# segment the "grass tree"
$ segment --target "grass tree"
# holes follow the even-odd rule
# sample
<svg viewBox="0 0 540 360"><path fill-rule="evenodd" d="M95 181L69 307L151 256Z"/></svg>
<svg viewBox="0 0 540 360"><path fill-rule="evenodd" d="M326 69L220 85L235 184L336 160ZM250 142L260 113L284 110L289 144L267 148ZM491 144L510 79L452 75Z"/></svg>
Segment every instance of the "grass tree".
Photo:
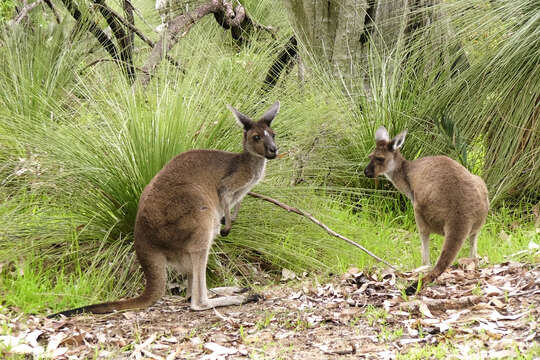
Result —
<svg viewBox="0 0 540 360"><path fill-rule="evenodd" d="M477 140L477 147L482 154L484 159L482 173L491 190L491 197L494 202L527 198L532 202L539 201L540 175L540 7L538 2L526 0L517 1L496 1L493 6L470 13L466 18L469 25L462 30L461 37L472 32L484 36L483 42L474 38L470 51L475 53L475 60L470 68L453 81L439 88L438 95L431 105L436 111L448 114L467 138ZM456 18L461 14L455 14Z"/></svg>

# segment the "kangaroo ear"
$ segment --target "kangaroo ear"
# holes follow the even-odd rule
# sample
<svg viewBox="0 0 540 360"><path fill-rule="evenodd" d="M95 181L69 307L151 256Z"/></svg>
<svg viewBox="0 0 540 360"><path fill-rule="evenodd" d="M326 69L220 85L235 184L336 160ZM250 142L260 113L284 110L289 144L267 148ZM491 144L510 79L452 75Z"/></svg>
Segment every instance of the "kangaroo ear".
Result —
<svg viewBox="0 0 540 360"><path fill-rule="evenodd" d="M406 135L407 135L407 130L404 130L393 138L391 142L388 145L390 150L393 151L397 150L397 149L401 148L404 143Z"/></svg>
<svg viewBox="0 0 540 360"><path fill-rule="evenodd" d="M384 126L381 126L376 130L375 135L375 140L376 142L381 141L386 141L386 142L390 141L389 134L387 130Z"/></svg>
<svg viewBox="0 0 540 360"><path fill-rule="evenodd" d="M227 108L232 112L236 119L239 125L244 128L245 132L246 131L250 130L253 125L253 121L247 116L241 113L230 105L227 105Z"/></svg>
<svg viewBox="0 0 540 360"><path fill-rule="evenodd" d="M266 111L259 121L263 121L266 125L270 126L273 120L279 111L280 107L280 103L281 102L277 101Z"/></svg>

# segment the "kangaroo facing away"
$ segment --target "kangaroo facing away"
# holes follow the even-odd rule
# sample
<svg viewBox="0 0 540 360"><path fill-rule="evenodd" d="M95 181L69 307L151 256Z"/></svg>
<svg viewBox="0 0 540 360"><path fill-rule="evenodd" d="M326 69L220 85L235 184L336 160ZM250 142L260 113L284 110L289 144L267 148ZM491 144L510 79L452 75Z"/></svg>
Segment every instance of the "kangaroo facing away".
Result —
<svg viewBox="0 0 540 360"><path fill-rule="evenodd" d="M429 236L432 232L445 236L441 254L433 269L422 279L424 285L434 281L455 259L466 237L470 240L470 257L477 257L477 237L488 213L489 203L486 185L480 177L472 174L464 167L455 161L445 156L431 156L408 161L401 155L400 151L407 133L407 129L390 140L387 129L383 125L375 131L376 149L369 155L370 161L364 172L367 177L374 178L383 174L402 192L412 201L415 218L422 244L422 265L430 265ZM406 288L406 295L412 295L417 291L418 281Z"/></svg>
<svg viewBox="0 0 540 360"><path fill-rule="evenodd" d="M259 295L230 295L237 288L215 288L217 294L229 293L229 295L207 299L206 270L210 247L218 233L225 237L231 229L231 207L236 215L240 201L263 176L267 159L274 159L277 155L277 148L274 141L274 132L269 126L281 107L278 101L256 122L233 108L229 107L243 129L243 150L240 154L214 150L194 150L185 152L175 157L160 170L145 188L140 198L134 232L134 242L136 254L145 276L146 284L142 294L134 298L86 306L53 314L48 317L62 315L69 316L85 312L96 313L107 313L118 310L147 308L161 298L166 290L167 264L188 275L187 298L191 297L191 310L203 310L221 306L238 305L259 299ZM220 231L221 221L224 225Z"/></svg>

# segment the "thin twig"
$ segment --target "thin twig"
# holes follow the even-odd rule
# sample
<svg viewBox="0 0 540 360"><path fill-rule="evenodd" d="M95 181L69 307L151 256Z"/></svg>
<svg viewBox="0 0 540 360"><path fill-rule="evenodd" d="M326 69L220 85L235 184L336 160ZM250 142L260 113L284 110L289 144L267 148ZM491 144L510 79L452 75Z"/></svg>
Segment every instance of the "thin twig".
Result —
<svg viewBox="0 0 540 360"><path fill-rule="evenodd" d="M82 73L86 71L87 69L96 65L103 62L113 62L117 64L121 62L121 60L117 60L108 58L101 58L93 61L88 64L83 68L80 71L80 73ZM134 66L134 69L139 70L137 71L143 72L144 70L142 68Z"/></svg>
<svg viewBox="0 0 540 360"><path fill-rule="evenodd" d="M53 13L55 17L57 23L59 24L61 23L61 19L60 16L57 11L51 0L44 0L44 1L51 10Z"/></svg>
<svg viewBox="0 0 540 360"><path fill-rule="evenodd" d="M380 258L361 245L332 230L326 225L314 217L310 214L297 208L289 206L279 201L264 195L252 192L247 192L250 196L264 200L274 204L284 209L289 212L293 212L299 215L303 216L307 218L314 223L321 227L328 233L333 236L345 241L350 244L359 248L367 254L378 261L383 263L395 270L398 270L395 266Z"/></svg>
<svg viewBox="0 0 540 360"><path fill-rule="evenodd" d="M507 297L514 297L518 296L520 297L526 295L533 295L540 294L540 289L533 289L531 290L513 293L497 296L496 298L500 299L504 299Z"/></svg>

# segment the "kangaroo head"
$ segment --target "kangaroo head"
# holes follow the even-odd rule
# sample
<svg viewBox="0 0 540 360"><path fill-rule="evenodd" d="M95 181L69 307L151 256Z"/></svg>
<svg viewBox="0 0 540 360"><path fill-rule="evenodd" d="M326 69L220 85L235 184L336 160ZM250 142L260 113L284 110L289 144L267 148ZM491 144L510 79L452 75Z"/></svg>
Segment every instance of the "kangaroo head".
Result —
<svg viewBox="0 0 540 360"><path fill-rule="evenodd" d="M279 111L280 105L279 101L271 106L258 121L253 121L247 116L238 111L231 106L228 107L244 130L244 135L243 144L244 150L254 155L268 159L274 159L277 155L277 147L274 141L275 133L270 127L272 121Z"/></svg>
<svg viewBox="0 0 540 360"><path fill-rule="evenodd" d="M387 130L384 126L380 126L375 133L375 138L376 146L374 151L369 155L370 161L364 171L365 175L370 178L374 178L382 174L389 174L396 168L396 158L399 154L399 148L401 148L404 142L407 132L407 130L402 131L391 140Z"/></svg>

